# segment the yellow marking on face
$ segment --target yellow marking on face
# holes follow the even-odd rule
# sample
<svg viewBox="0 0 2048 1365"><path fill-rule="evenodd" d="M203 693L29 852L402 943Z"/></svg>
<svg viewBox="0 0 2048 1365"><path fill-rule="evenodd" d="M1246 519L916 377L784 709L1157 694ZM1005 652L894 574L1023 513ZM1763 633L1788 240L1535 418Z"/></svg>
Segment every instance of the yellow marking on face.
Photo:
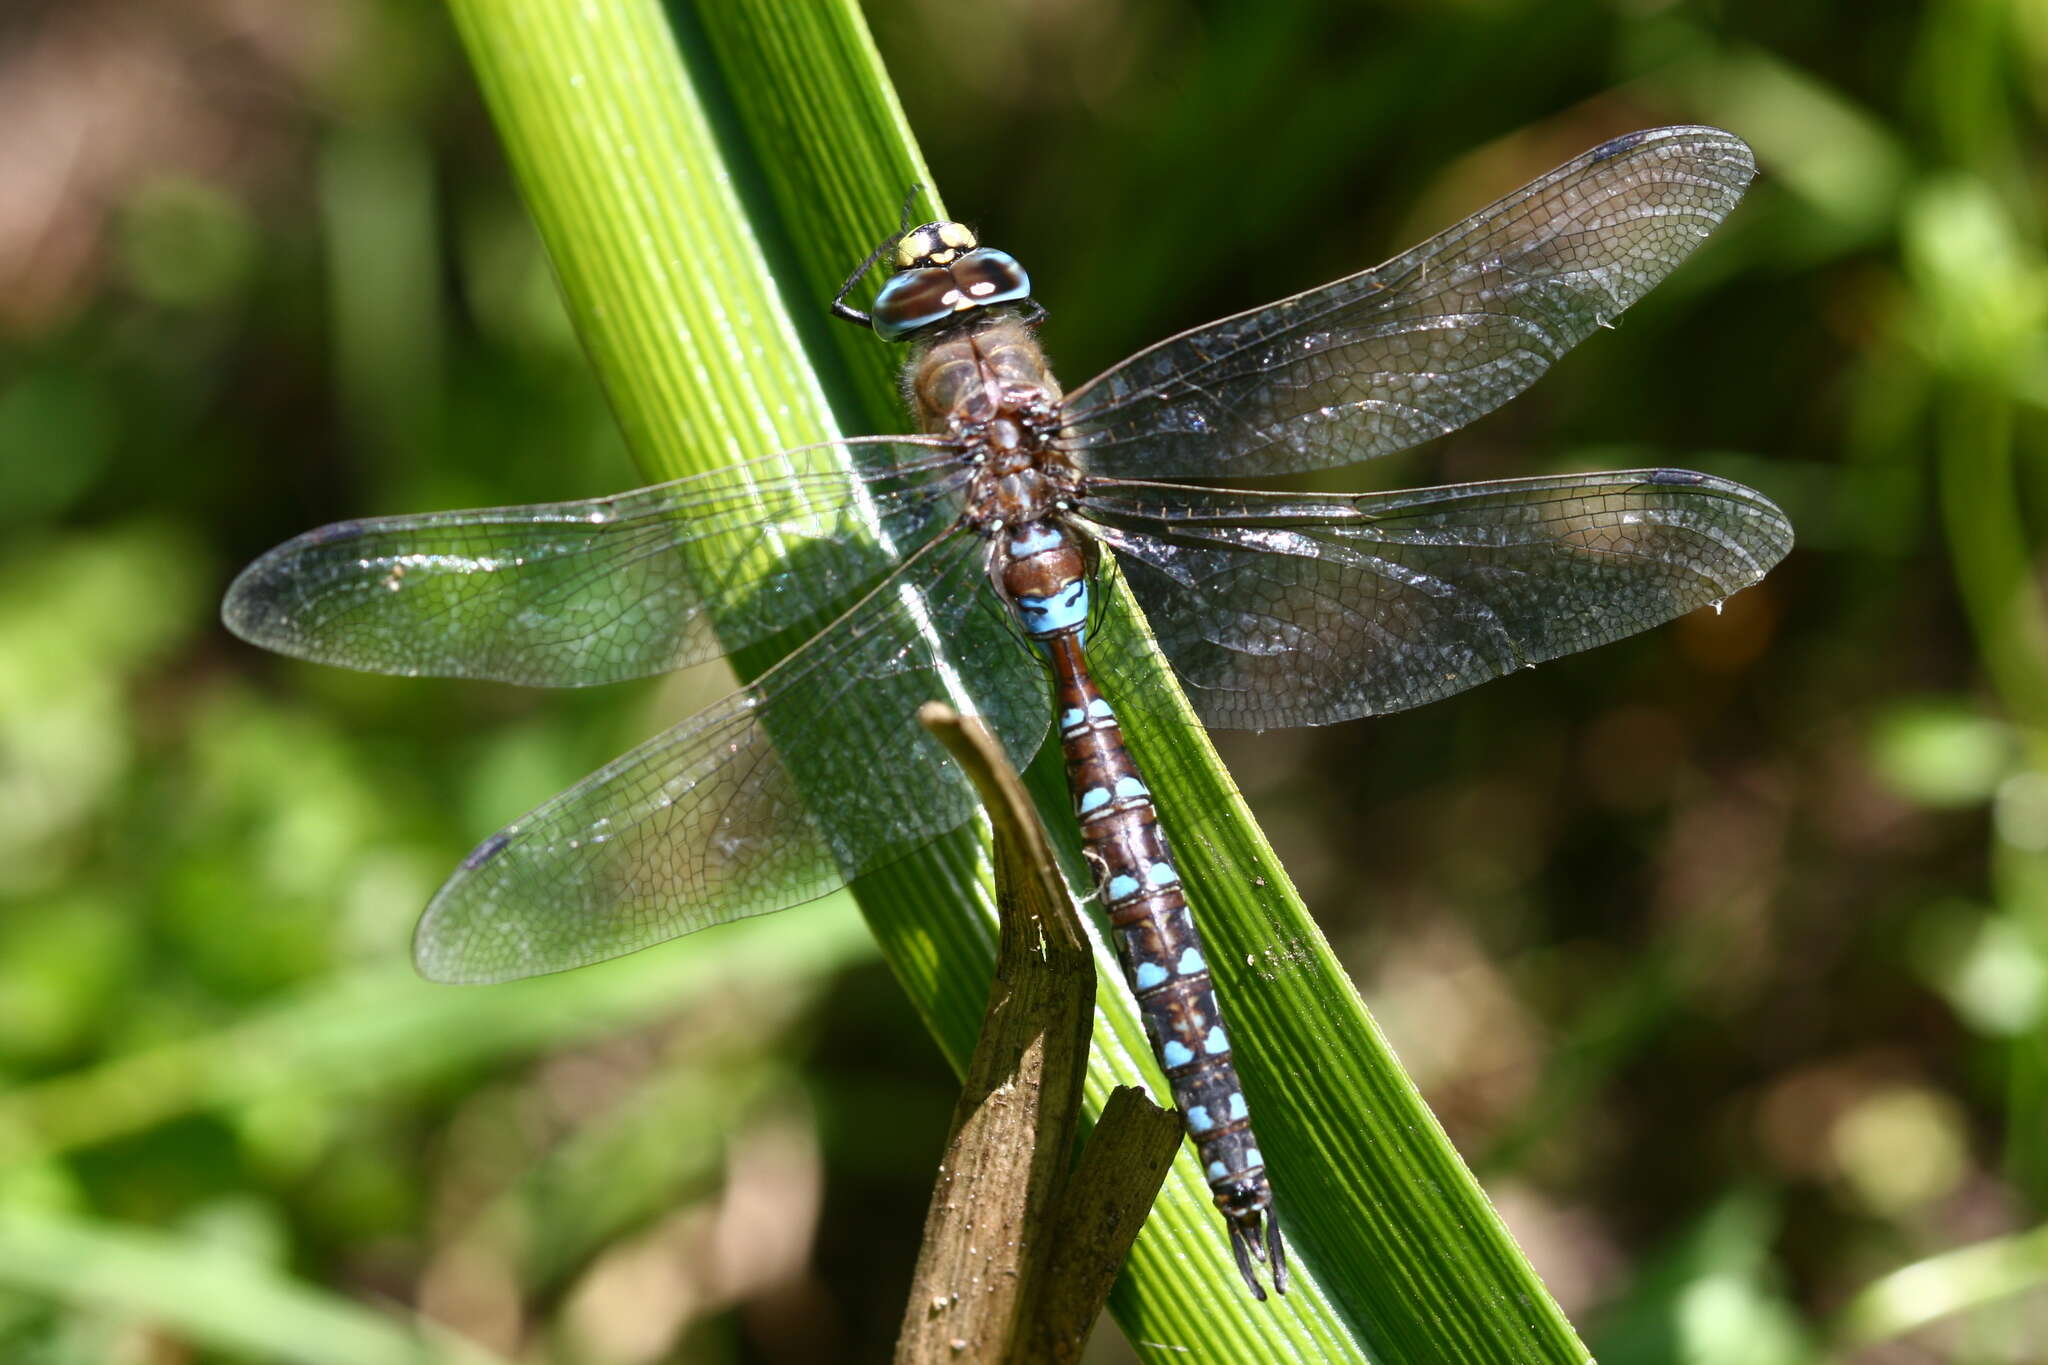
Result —
<svg viewBox="0 0 2048 1365"><path fill-rule="evenodd" d="M902 238L896 248L894 255L894 264L898 270L907 270L916 266L925 254L926 229L921 228Z"/></svg>
<svg viewBox="0 0 2048 1365"><path fill-rule="evenodd" d="M963 225L953 222L941 222L921 226L905 236L896 247L894 259L897 270L907 270L921 265L940 266L950 264L966 251L974 248L977 244L973 234Z"/></svg>

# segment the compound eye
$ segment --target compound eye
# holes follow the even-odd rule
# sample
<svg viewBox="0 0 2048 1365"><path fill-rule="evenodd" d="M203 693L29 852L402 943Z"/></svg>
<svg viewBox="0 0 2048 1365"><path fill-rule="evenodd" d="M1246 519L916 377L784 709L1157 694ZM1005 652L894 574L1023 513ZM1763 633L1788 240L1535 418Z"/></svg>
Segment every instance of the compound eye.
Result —
<svg viewBox="0 0 2048 1365"><path fill-rule="evenodd" d="M876 334L885 340L901 340L949 318L954 314L959 293L950 271L943 268L905 269L889 279L878 294L872 309L872 325Z"/></svg>
<svg viewBox="0 0 2048 1365"><path fill-rule="evenodd" d="M872 308L872 326L877 335L886 340L901 340L984 307L1029 300L1031 282L1019 263L1007 253L989 248L977 248L966 253L950 266L923 266L901 269L884 284Z"/></svg>
<svg viewBox="0 0 2048 1365"><path fill-rule="evenodd" d="M991 248L980 248L967 252L950 270L960 290L963 308L1025 301L1030 298L1031 288L1028 276L1018 261L1006 252Z"/></svg>

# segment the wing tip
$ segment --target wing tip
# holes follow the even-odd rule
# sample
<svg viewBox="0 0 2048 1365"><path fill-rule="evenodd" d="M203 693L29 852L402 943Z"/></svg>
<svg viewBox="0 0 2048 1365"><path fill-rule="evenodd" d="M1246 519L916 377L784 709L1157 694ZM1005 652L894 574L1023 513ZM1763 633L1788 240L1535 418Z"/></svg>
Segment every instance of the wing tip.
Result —
<svg viewBox="0 0 2048 1365"><path fill-rule="evenodd" d="M223 597L220 610L222 624L234 635L252 645L292 654L295 638L288 628L291 619L278 590L280 576L274 571L289 544L270 550L243 568L232 581Z"/></svg>
<svg viewBox="0 0 2048 1365"><path fill-rule="evenodd" d="M478 958L471 916L454 907L455 892L471 869L473 858L503 836L494 836L465 859L461 867L433 897L414 929L411 954L415 970L423 979L442 985L490 985L537 974L537 970L508 969Z"/></svg>
<svg viewBox="0 0 2048 1365"><path fill-rule="evenodd" d="M1730 179L1731 207L1755 176L1757 167L1753 148L1739 135L1711 125L1677 124L1640 130L1620 135L1597 146L1585 155L1586 164L1596 164L1616 159L1640 149L1666 143L1686 144L1693 155L1691 159L1702 165L1733 166L1735 173ZM1714 148L1715 156L1702 155L1708 147Z"/></svg>
<svg viewBox="0 0 2048 1365"><path fill-rule="evenodd" d="M1716 475L1674 467L1662 467L1642 471L1639 482L1654 486L1692 489L1741 502L1757 514L1745 523L1759 533L1745 544L1759 565L1755 576L1742 587L1753 585L1786 557L1795 546L1796 532L1790 518L1778 504L1766 495L1741 482Z"/></svg>
<svg viewBox="0 0 2048 1365"><path fill-rule="evenodd" d="M292 656L346 664L347 660L332 660L308 650L296 626L291 608L295 583L303 583L309 552L323 552L360 537L369 523L359 519L325 524L272 547L245 566L233 579L223 597L220 614L223 625L239 638L255 645Z"/></svg>
<svg viewBox="0 0 2048 1365"><path fill-rule="evenodd" d="M1751 151L1747 141L1735 133L1712 125L1698 124L1668 124L1621 134L1600 144L1587 153L1587 159L1596 162L1607 160L1633 149L1654 143L1684 140L1716 144L1730 150Z"/></svg>
<svg viewBox="0 0 2048 1365"><path fill-rule="evenodd" d="M479 929L489 927L506 928L508 921L498 915L497 901L487 890L480 896L476 893L489 885L490 873L477 881L477 876L520 840L520 823L496 831L470 850L428 903L416 926L411 944L414 968L425 979L443 984L492 984L538 974L548 969L500 963L501 952L479 952ZM524 940L518 936L500 939L496 947L514 946Z"/></svg>

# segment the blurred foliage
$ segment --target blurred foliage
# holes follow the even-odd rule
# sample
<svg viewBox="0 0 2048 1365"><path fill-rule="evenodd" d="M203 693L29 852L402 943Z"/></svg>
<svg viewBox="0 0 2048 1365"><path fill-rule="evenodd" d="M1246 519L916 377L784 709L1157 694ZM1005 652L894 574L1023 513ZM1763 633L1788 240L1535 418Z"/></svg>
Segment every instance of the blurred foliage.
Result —
<svg viewBox="0 0 2048 1365"><path fill-rule="evenodd" d="M2048 1331L2048 641L2041 586L2048 303L2048 11L1994 0L1878 6L1534 0L1227 7L1163 0L1003 0L972 18L937 0L873 0L871 22L948 200L1031 265L1070 384L1168 331L1299 289L1388 254L1606 135L1667 120L1720 123L1754 142L1764 171L1744 208L1694 262L1512 407L1420 454L1332 479L1346 486L1667 462L1743 478L1788 507L1803 546L1763 587L1676 626L1398 718L1227 743L1226 756L1403 1057L1565 1305L1607 1363L2038 1361ZM456 991L411 980L405 942L416 909L473 840L715 692L716 676L570 695L346 675L258 656L218 630L213 603L236 566L284 536L336 517L601 493L632 478L439 12L399 0L260 5L38 0L0 22L0 778L0 1358L25 1362L457 1359L605 1362L880 1358L897 1317L952 1082L843 905L832 900L595 969L513 987ZM400 1329L413 1310L469 1342Z"/></svg>

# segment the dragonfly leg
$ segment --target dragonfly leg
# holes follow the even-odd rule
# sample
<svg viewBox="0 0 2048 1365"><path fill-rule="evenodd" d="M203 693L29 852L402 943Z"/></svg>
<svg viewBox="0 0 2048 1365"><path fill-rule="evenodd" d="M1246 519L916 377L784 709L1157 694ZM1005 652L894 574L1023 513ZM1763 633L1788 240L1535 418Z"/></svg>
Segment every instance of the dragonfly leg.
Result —
<svg viewBox="0 0 2048 1365"><path fill-rule="evenodd" d="M842 285L829 308L830 315L863 327L872 327L872 317L870 313L851 307L844 302L847 296L884 254L894 248L909 231L912 211L917 196L925 187L921 182L910 187L901 212L899 230L879 244Z"/></svg>

